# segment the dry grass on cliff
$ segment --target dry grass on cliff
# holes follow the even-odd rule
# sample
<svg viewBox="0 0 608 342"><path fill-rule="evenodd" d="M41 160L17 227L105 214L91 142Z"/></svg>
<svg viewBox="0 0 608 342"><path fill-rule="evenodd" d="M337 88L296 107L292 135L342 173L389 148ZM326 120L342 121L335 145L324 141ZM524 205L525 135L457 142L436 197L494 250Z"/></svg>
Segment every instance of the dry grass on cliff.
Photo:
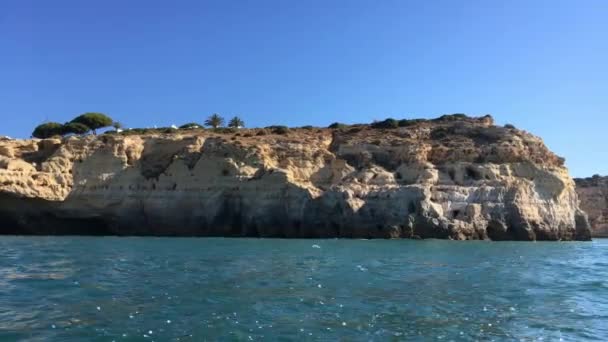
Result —
<svg viewBox="0 0 608 342"><path fill-rule="evenodd" d="M215 138L241 146L253 146L261 144L286 143L315 143L330 140L349 145L367 144L385 148L409 146L421 146L420 149L429 149L429 161L436 162L450 160L456 160L472 162L492 162L496 163L530 161L537 164L563 166L565 160L550 152L540 138L515 128L511 125L504 126L496 126L492 117L488 115L483 117L474 118L461 114L452 114L429 120L424 119L400 120L389 119L371 124L358 124L350 125L334 123L328 129L310 126L291 128L284 126L271 126L263 128L246 128L238 129L228 128L206 129L201 128L185 129L160 128L156 129L132 129L117 134L121 136L137 135L142 136L153 136L182 137L193 136Z"/></svg>

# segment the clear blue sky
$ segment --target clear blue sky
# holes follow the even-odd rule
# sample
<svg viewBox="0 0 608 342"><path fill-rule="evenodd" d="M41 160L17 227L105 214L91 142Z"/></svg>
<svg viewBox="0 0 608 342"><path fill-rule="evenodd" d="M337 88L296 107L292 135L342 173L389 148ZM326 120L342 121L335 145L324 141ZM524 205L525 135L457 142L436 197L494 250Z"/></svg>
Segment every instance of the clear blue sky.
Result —
<svg viewBox="0 0 608 342"><path fill-rule="evenodd" d="M249 126L282 125L327 125L335 121L354 123L386 118L434 117L445 113L492 114L500 124L511 123L543 137L550 148L565 157L573 175L608 174L608 0L425 1L356 1L294 1L113 0L95 1L71 0L4 0L0 2L0 114L3 119L0 134L27 138L35 125L47 120L64 122L85 111L105 112L129 127L164 126L202 120L213 111L228 116L239 114Z"/></svg>

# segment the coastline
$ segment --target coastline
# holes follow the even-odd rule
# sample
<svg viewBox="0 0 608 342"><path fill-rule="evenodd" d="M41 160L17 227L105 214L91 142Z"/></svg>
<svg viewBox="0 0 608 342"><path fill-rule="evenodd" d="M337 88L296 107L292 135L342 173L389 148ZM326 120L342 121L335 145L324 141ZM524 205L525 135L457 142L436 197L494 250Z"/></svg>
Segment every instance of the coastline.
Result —
<svg viewBox="0 0 608 342"><path fill-rule="evenodd" d="M0 233L171 236L230 236L304 238L435 238L459 240L590 240L590 228L585 215L579 207L575 187L562 159L547 149L540 138L512 127L496 126L490 116L472 118L460 115L449 115L433 120L405 120L404 126L356 125L325 128L214 130L178 130L167 133L132 133L36 140L0 141L1 160L0 179Z"/></svg>

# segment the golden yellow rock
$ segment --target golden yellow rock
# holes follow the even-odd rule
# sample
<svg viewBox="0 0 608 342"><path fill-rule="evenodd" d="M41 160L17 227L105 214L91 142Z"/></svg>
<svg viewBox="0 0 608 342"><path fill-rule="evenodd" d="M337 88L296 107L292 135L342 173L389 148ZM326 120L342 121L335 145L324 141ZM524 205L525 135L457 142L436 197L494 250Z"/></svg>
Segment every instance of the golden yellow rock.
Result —
<svg viewBox="0 0 608 342"><path fill-rule="evenodd" d="M341 129L292 129L286 134L276 134L264 129L243 129L232 132L215 132L208 130L181 130L166 134L109 134L59 140L7 140L0 143L0 233L67 233L90 234L307 237L414 238L545 240L589 239L589 224L579 206L574 184L560 158L549 151L539 138L520 130L495 126L491 117L467 118L449 116L434 120L421 121L395 129L376 129L364 124Z"/></svg>

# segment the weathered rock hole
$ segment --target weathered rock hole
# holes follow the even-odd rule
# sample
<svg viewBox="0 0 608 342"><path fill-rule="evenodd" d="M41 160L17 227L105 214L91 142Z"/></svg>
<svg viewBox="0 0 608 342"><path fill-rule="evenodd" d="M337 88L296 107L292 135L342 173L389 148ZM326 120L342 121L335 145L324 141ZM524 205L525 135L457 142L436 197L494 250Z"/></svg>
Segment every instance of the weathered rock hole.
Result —
<svg viewBox="0 0 608 342"><path fill-rule="evenodd" d="M477 170L469 166L465 169L467 177L476 180L481 180L483 177L483 175Z"/></svg>

